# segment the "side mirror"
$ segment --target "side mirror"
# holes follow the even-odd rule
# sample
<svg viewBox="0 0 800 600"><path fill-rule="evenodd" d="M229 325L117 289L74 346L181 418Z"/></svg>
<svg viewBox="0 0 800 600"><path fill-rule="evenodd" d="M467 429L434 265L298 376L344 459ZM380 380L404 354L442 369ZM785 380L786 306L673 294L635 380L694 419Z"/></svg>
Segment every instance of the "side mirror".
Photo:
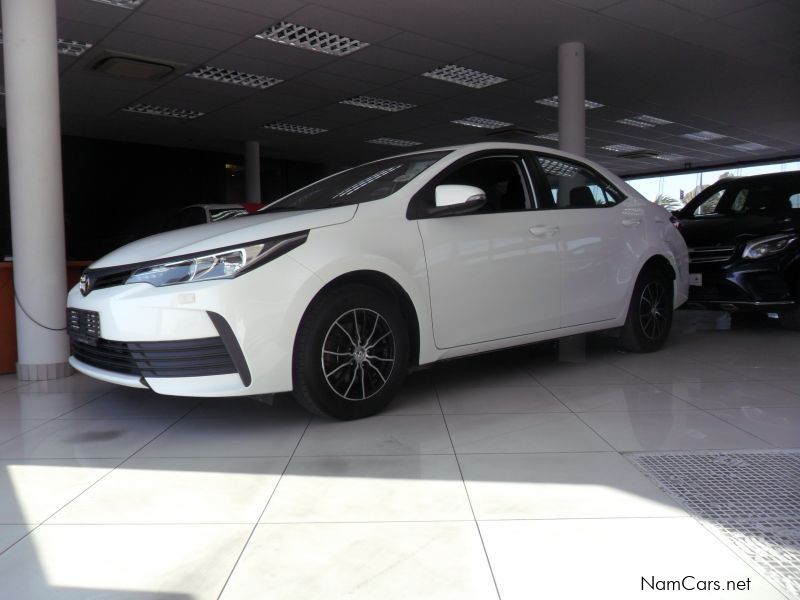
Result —
<svg viewBox="0 0 800 600"><path fill-rule="evenodd" d="M435 188L435 208L431 212L432 215L457 215L464 214L478 210L486 204L487 200L485 192L478 187L466 185L440 185Z"/></svg>

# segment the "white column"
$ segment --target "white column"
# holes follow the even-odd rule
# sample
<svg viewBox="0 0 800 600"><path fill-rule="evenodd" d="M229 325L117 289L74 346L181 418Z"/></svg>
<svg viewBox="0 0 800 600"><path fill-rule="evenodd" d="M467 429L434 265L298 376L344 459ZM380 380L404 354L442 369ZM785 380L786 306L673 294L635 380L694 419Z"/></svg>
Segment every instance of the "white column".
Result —
<svg viewBox="0 0 800 600"><path fill-rule="evenodd" d="M558 47L559 149L581 156L585 156L585 54L584 45L579 42L566 42ZM559 339L559 360L566 362L584 362L586 357L586 342L585 335L577 335ZM567 198L558 198L559 205L569 202Z"/></svg>
<svg viewBox="0 0 800 600"><path fill-rule="evenodd" d="M585 56L584 45L580 42L568 42L560 45L558 49L559 142L559 148L564 151L573 153L585 157Z"/></svg>
<svg viewBox="0 0 800 600"><path fill-rule="evenodd" d="M246 180L245 195L245 202L256 203L261 203L260 158L260 145L258 141L247 141L245 144L245 176Z"/></svg>
<svg viewBox="0 0 800 600"><path fill-rule="evenodd" d="M3 46L5 74L7 138L9 171L12 243L14 263L14 285L17 298L16 307L17 347L18 352L17 377L24 380L52 379L66 376L71 372L67 362L69 349L65 328L66 282L64 222L62 189L56 15L56 0L2 0Z"/></svg>

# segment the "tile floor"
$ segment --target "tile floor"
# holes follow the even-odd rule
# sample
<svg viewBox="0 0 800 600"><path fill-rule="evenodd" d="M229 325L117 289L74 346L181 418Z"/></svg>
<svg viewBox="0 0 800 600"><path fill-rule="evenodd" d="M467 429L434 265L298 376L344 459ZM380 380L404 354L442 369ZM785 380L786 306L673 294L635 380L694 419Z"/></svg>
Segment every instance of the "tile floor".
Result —
<svg viewBox="0 0 800 600"><path fill-rule="evenodd" d="M210 400L164 397L77 377L27 385L6 374L0 380L0 596L17 599L296 599L336 598L393 599L640 598L654 592L642 589L642 579L675 580L689 574L700 579L749 581L747 591L701 594L707 598L787 598L752 566L668 497L624 456L630 451L800 448L800 334L779 329L772 320L732 328L720 314L680 312L668 347L652 356L619 354L608 336L589 337L586 361L559 362L551 343L442 364L412 375L396 402L383 415L349 424L310 417L281 395L270 404L247 398Z"/></svg>

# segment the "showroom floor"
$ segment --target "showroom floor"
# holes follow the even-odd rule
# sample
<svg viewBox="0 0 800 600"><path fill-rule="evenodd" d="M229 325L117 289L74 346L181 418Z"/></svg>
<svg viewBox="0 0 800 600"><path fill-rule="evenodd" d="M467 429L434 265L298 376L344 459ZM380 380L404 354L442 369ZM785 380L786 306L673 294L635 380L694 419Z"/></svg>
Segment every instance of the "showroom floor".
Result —
<svg viewBox="0 0 800 600"><path fill-rule="evenodd" d="M773 320L730 326L726 315L679 311L667 349L647 356L616 353L609 337L590 338L586 361L560 362L549 344L443 364L413 375L395 404L383 415L347 424L309 417L281 396L272 405L250 399L209 400L162 397L74 376L65 380L25 384L8 375L0 377L0 578L3 598L221 599L412 599L632 598L681 585L699 589L719 581L723 591L696 594L706 598L800 598L800 451L800 423L800 333L781 330ZM768 528L774 535L755 539Z"/></svg>

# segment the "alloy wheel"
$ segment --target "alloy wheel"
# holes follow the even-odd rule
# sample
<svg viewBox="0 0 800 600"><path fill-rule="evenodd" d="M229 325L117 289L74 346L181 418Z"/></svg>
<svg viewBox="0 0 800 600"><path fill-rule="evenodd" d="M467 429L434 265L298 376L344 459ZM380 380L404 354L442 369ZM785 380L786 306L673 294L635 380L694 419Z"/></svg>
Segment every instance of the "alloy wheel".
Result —
<svg viewBox="0 0 800 600"><path fill-rule="evenodd" d="M643 289L640 297L639 308L639 317L641 329L645 336L651 340L656 340L661 338L667 327L667 321L666 288L660 281L650 281Z"/></svg>

